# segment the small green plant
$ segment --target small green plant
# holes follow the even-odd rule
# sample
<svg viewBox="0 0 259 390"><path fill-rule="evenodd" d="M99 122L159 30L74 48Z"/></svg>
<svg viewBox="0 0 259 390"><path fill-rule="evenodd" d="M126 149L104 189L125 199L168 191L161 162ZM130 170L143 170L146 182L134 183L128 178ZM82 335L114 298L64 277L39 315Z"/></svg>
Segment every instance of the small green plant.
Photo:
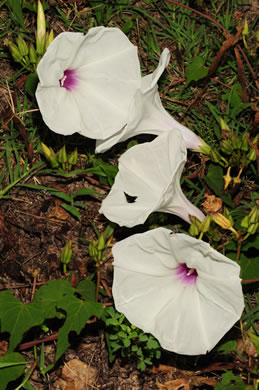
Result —
<svg viewBox="0 0 259 390"><path fill-rule="evenodd" d="M145 369L147 365L152 365L154 360L160 358L161 354L161 348L157 340L150 334L146 334L140 329L131 324L124 315L118 312L112 307L107 307L104 312L103 320L105 321L106 329L105 335L109 353L109 361L112 362L118 354L119 356L130 358L137 359L138 363L137 368L141 370Z"/></svg>
<svg viewBox="0 0 259 390"><path fill-rule="evenodd" d="M68 157L66 150L66 146L65 145L59 150L57 154L54 151L51 147L49 147L43 143L41 143L42 149L43 152L45 157L50 164L53 169L57 169L62 172L70 172L73 166L76 165L78 158L78 153L76 148Z"/></svg>
<svg viewBox="0 0 259 390"><path fill-rule="evenodd" d="M21 34L19 34L16 40L16 44L12 41L8 40L7 39L5 43L8 47L14 61L19 63L28 71L34 73L41 58L45 52L47 48L54 38L54 34L52 29L49 33L46 30L46 24L44 12L43 7L40 1L38 1L37 16L37 28L35 33L36 45L36 50L34 45L30 42L29 44L25 41ZM17 7L13 10L19 11L20 18L23 20L22 9L21 7ZM15 2L19 4L19 1Z"/></svg>

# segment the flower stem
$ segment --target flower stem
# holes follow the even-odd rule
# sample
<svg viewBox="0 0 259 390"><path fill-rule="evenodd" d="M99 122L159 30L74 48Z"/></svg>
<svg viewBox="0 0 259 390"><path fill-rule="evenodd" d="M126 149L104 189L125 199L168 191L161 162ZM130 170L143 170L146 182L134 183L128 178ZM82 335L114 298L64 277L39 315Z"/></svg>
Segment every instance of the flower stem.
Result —
<svg viewBox="0 0 259 390"><path fill-rule="evenodd" d="M97 274L96 289L96 301L98 301L99 294L100 280L100 268L98 264L97 267Z"/></svg>

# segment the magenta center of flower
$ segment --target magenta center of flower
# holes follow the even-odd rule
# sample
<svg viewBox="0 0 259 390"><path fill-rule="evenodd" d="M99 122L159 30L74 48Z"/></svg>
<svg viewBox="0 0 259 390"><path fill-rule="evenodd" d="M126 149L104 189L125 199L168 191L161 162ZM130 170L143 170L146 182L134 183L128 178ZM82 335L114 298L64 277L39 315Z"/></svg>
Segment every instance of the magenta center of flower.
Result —
<svg viewBox="0 0 259 390"><path fill-rule="evenodd" d="M195 268L190 268L185 264L187 263L180 263L177 268L176 273L178 279L185 284L187 284L191 285L195 283L197 278L198 274Z"/></svg>
<svg viewBox="0 0 259 390"><path fill-rule="evenodd" d="M59 80L60 86L65 88L69 91L72 91L77 86L78 82L78 76L76 70L72 69L66 69L64 72L63 77Z"/></svg>

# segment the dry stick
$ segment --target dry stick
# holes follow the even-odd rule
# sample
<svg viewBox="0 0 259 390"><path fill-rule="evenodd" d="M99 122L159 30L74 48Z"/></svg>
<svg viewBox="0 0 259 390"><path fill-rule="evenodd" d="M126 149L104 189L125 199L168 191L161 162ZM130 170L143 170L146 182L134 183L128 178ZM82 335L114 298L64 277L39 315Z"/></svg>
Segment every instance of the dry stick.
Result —
<svg viewBox="0 0 259 390"><path fill-rule="evenodd" d="M257 86L258 84L258 82L256 74L253 69L246 55L240 45L238 44L237 46L239 50L244 58L251 73L254 80L255 80Z"/></svg>
<svg viewBox="0 0 259 390"><path fill-rule="evenodd" d="M43 343L50 341L56 340L58 337L58 332L57 332L48 337L38 340L36 340L28 342L21 344L18 346L18 350L24 350L30 348L35 345Z"/></svg>
<svg viewBox="0 0 259 390"><path fill-rule="evenodd" d="M246 83L245 75L245 71L244 67L240 54L238 47L236 46L234 49L235 54L237 63L238 73L239 80L242 88L242 99L245 103L249 102L249 98L247 94L245 85Z"/></svg>

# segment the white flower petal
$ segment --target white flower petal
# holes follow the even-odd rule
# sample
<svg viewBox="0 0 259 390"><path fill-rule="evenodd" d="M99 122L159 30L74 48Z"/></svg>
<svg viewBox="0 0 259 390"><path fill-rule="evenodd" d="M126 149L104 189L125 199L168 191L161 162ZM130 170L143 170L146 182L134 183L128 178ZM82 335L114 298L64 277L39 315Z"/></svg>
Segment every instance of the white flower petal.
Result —
<svg viewBox="0 0 259 390"><path fill-rule="evenodd" d="M211 350L240 317L244 306L242 291L239 275L240 269L238 265L213 249L206 243L183 234L172 234L168 229L158 228L142 234L137 234L115 244L112 250L114 258L114 271L113 294L117 310L123 313L132 323L145 331L153 334L159 341L162 347L173 352L190 355L204 354ZM177 277L176 270L180 263L186 263L188 267L195 267L198 274L195 284L186 284Z"/></svg>
<svg viewBox="0 0 259 390"><path fill-rule="evenodd" d="M103 140L97 140L96 145L96 153L101 153L106 151L118 142L122 142L131 137L141 134L150 134L159 135L165 132L172 131L176 129L180 130L184 139L186 147L191 149L198 150L200 146L204 144L202 140L198 136L185 126L181 124L172 117L169 114L164 108L161 102L158 91L157 82L159 78L168 64L170 54L169 53L168 49L165 49L160 58L159 65L153 73L142 78L141 88L136 93L131 103L129 110L129 115L127 121L127 125L123 127L120 131Z"/></svg>
<svg viewBox="0 0 259 390"><path fill-rule="evenodd" d="M130 227L145 222L149 214L155 211L162 211L172 213L177 215L190 223L189 214L194 215L201 220L204 218L203 213L196 207L190 203L182 192L179 184L180 178L186 159L186 151L181 134L176 128L175 131L163 134L151 142L135 146L122 155L119 160L119 171L115 179L115 182L108 196L103 200L101 208L99 212L104 214L110 220L124 226ZM125 194L136 198L134 202L128 202Z"/></svg>
<svg viewBox="0 0 259 390"><path fill-rule="evenodd" d="M44 121L52 130L62 134L70 134L77 132L91 138L106 138L117 132L126 124L130 103L141 84L140 68L137 53L137 49L119 29L113 28L96 27L89 30L88 34L84 35L80 33L62 33L51 43L37 68L40 82L36 92L36 96ZM76 86L69 90L60 86L60 81L67 69L75 70L77 81ZM67 110L67 104L62 102L67 101L72 101L71 108ZM73 110L73 120L70 119Z"/></svg>

